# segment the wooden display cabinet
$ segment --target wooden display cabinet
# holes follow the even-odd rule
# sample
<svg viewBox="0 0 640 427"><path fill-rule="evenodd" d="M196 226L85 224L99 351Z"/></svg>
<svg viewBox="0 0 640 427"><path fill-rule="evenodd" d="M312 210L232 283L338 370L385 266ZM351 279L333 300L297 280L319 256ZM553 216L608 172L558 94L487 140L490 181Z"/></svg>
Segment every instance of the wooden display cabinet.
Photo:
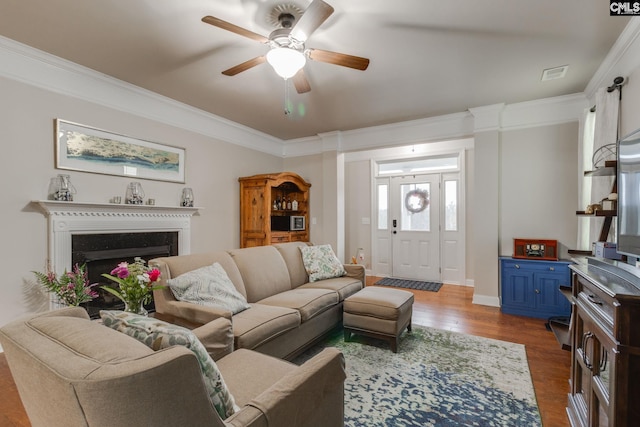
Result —
<svg viewBox="0 0 640 427"><path fill-rule="evenodd" d="M298 175L292 172L281 172L279 173L263 174L239 178L240 188L240 244L242 248L294 241L309 241L309 191L311 184L307 182ZM272 230L271 223L271 216L304 216L305 229L293 231L279 230ZM285 203L283 208L282 203L283 198ZM292 206L286 205L290 202Z"/></svg>

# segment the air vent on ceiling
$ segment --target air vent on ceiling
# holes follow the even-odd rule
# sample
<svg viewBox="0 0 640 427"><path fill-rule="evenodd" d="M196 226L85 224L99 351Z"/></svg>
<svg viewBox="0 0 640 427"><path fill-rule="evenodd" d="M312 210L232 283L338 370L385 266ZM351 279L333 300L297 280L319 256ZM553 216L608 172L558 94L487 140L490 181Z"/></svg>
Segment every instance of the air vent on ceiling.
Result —
<svg viewBox="0 0 640 427"><path fill-rule="evenodd" d="M545 81L563 78L566 74L568 69L568 65L563 65L565 66L556 67L543 70L541 81Z"/></svg>

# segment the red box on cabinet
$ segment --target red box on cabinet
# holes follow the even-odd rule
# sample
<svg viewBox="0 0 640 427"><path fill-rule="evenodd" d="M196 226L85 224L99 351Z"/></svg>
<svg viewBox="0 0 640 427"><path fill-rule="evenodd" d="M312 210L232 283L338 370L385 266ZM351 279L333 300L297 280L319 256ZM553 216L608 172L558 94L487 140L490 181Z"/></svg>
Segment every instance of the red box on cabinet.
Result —
<svg viewBox="0 0 640 427"><path fill-rule="evenodd" d="M513 258L527 259L550 260L556 261L558 259L557 240L541 239L536 239L514 238L514 245Z"/></svg>

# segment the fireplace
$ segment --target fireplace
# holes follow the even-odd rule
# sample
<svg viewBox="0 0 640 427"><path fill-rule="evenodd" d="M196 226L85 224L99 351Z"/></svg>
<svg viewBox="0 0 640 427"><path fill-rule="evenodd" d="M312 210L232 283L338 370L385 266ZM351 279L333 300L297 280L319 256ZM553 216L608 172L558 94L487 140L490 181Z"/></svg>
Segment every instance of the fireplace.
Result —
<svg viewBox="0 0 640 427"><path fill-rule="evenodd" d="M86 263L91 283L110 284L101 274L108 273L121 261L131 262L138 256L146 260L162 256L190 254L190 232L191 218L199 209L191 207L166 207L151 205L106 204L54 201L33 201L44 212L48 220L48 261L57 274L71 269L73 265ZM100 297L85 307L93 318L99 315L99 310L105 308L117 309L123 306L117 298L99 291ZM59 304L52 295L49 308L58 308ZM147 308L153 310L153 305Z"/></svg>
<svg viewBox="0 0 640 427"><path fill-rule="evenodd" d="M82 304L93 319L99 317L99 311L103 309L123 309L124 304L114 296L99 287L104 286L115 286L114 282L102 277L102 273L108 273L121 262L133 263L137 256L147 261L157 257L178 255L178 232L145 232L143 233L76 234L71 236L72 264L86 265L86 269L90 283L97 283L96 290L99 296L92 301ZM153 312L155 308L153 301L144 306L149 312Z"/></svg>

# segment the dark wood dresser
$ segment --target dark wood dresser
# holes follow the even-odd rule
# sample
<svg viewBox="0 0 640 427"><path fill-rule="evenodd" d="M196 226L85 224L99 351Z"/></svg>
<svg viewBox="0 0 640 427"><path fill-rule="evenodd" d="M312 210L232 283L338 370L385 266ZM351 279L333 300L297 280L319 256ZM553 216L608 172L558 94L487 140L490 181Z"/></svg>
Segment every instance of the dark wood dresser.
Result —
<svg viewBox="0 0 640 427"><path fill-rule="evenodd" d="M585 262L569 267L573 271L571 332L572 336L572 361L569 397L567 411L572 426L607 426L611 427L636 426L640 424L640 269L624 263L589 257Z"/></svg>

